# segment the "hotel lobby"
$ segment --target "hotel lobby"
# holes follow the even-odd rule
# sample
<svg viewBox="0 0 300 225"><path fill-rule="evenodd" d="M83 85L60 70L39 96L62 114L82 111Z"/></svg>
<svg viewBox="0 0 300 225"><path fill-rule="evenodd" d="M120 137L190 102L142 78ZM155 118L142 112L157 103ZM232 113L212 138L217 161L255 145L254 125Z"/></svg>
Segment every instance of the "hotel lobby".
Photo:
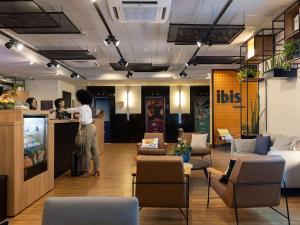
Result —
<svg viewBox="0 0 300 225"><path fill-rule="evenodd" d="M0 0L0 225L195 225L199 224L216 225L300 225L300 125L299 108L300 88L298 66L300 62L300 2L293 0L159 0L153 1L111 0Z"/></svg>

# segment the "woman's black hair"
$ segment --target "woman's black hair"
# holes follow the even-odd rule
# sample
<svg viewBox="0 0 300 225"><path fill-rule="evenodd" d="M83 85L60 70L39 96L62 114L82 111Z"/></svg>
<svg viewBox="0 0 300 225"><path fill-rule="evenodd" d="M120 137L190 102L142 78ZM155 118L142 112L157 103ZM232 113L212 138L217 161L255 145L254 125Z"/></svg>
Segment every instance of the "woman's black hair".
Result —
<svg viewBox="0 0 300 225"><path fill-rule="evenodd" d="M59 98L54 101L54 106L55 104L56 109L59 109L59 105L61 101L65 101L64 100L63 98Z"/></svg>
<svg viewBox="0 0 300 225"><path fill-rule="evenodd" d="M76 93L76 97L79 102L83 105L91 105L93 100L93 96L92 95L89 91L82 89L78 90Z"/></svg>
<svg viewBox="0 0 300 225"><path fill-rule="evenodd" d="M34 100L38 101L33 97L29 97L31 98L27 98L26 102L29 106L30 109L35 109L32 107L32 103Z"/></svg>

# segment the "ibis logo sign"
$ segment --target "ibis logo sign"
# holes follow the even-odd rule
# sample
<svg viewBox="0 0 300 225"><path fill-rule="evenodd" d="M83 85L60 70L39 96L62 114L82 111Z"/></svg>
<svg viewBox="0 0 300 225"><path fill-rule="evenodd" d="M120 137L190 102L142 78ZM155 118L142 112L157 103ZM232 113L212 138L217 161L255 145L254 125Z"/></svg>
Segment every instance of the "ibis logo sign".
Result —
<svg viewBox="0 0 300 225"><path fill-rule="evenodd" d="M232 90L229 91L229 93L227 93L223 90L217 90L217 103L240 103L241 101L241 96L239 92L237 93L236 93Z"/></svg>

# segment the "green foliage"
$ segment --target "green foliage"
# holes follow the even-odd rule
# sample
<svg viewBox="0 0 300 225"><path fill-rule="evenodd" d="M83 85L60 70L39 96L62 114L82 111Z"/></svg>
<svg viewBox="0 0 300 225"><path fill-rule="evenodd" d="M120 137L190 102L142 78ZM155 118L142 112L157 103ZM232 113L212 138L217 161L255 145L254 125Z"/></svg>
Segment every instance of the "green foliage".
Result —
<svg viewBox="0 0 300 225"><path fill-rule="evenodd" d="M283 50L278 54L273 56L265 62L265 71L269 71L273 69L282 69L286 71L292 70L291 69L292 66L291 63L289 62L292 58L293 60L294 55L299 52L299 50L300 40L290 40L282 46Z"/></svg>
<svg viewBox="0 0 300 225"><path fill-rule="evenodd" d="M259 134L259 123L260 119L263 114L265 110L264 109L261 113L260 110L260 97L259 94L252 105L252 100L250 103L250 127L248 123L248 133L251 134Z"/></svg>
<svg viewBox="0 0 300 225"><path fill-rule="evenodd" d="M248 78L255 78L259 77L260 73L259 71L258 71L254 68L243 68L245 69L241 69L237 75L237 79L240 81L241 81Z"/></svg>
<svg viewBox="0 0 300 225"><path fill-rule="evenodd" d="M299 49L299 40L295 41L296 40L291 40L289 41L283 45L283 50L281 54L282 54L284 58L288 60L292 59L293 55L297 53Z"/></svg>
<svg viewBox="0 0 300 225"><path fill-rule="evenodd" d="M287 62L286 57L281 53L279 54L278 54L269 59L265 62L265 71L269 71L273 69L282 69L286 71L289 71L291 68L291 64Z"/></svg>
<svg viewBox="0 0 300 225"><path fill-rule="evenodd" d="M185 143L179 143L177 144L173 147L174 155L180 155L191 152L192 151L192 147L189 145Z"/></svg>

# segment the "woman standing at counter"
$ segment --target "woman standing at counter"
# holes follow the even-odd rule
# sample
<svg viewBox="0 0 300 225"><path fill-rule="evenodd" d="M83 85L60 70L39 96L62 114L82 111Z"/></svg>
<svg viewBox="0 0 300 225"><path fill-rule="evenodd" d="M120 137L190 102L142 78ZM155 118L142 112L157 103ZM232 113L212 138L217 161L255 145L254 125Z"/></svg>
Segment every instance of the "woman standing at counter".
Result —
<svg viewBox="0 0 300 225"><path fill-rule="evenodd" d="M84 142L83 147L83 176L86 177L91 175L94 176L99 176L99 150L97 144L97 131L95 125L93 124L92 111L90 106L92 102L92 95L88 91L81 89L76 92L76 96L77 100L81 103L81 107L73 108L64 109L69 113L80 113L79 121L82 125L83 129ZM93 171L94 172L90 173L90 167L91 155L93 155L94 165Z"/></svg>

